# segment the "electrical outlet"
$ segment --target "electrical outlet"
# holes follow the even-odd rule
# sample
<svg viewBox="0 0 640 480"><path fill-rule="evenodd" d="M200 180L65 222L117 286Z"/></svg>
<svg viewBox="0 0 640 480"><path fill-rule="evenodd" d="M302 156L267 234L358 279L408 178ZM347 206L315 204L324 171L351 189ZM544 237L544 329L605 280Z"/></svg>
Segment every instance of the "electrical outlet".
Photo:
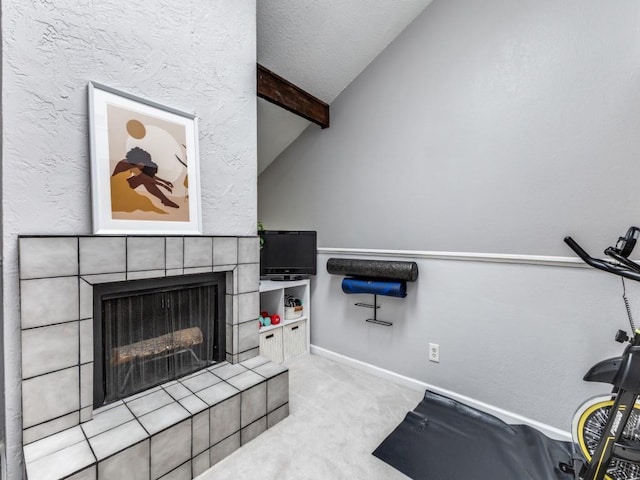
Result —
<svg viewBox="0 0 640 480"><path fill-rule="evenodd" d="M439 345L434 343L429 343L429 361L437 363L439 363Z"/></svg>

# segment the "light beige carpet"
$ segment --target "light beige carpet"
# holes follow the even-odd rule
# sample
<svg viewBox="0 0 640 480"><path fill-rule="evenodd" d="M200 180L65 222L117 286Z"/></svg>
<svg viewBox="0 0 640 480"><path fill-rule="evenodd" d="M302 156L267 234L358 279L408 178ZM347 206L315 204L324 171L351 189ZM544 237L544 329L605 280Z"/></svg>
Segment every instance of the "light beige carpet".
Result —
<svg viewBox="0 0 640 480"><path fill-rule="evenodd" d="M290 370L290 415L285 419L199 476L197 480L249 479L254 480L352 479L375 480L407 479L407 477L370 454L383 440L421 400L424 392L415 391L315 355L304 355L289 361L286 365Z"/></svg>

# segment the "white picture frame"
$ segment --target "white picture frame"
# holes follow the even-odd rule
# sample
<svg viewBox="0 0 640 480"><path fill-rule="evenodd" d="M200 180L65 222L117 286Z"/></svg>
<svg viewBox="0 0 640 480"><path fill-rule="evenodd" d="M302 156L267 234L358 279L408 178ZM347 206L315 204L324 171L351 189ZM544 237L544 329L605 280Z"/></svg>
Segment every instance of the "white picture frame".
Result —
<svg viewBox="0 0 640 480"><path fill-rule="evenodd" d="M199 173L198 128L196 116L90 81L88 86L93 234L132 234L195 235L202 234L202 220Z"/></svg>

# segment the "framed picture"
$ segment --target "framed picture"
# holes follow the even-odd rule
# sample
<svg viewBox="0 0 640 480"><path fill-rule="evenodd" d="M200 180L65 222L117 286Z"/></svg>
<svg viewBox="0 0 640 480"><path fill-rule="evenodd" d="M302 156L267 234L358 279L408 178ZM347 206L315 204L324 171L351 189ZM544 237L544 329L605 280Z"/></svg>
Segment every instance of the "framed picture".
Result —
<svg viewBox="0 0 640 480"><path fill-rule="evenodd" d="M93 234L202 234L197 121L195 116L90 81L88 89L89 105Z"/></svg>

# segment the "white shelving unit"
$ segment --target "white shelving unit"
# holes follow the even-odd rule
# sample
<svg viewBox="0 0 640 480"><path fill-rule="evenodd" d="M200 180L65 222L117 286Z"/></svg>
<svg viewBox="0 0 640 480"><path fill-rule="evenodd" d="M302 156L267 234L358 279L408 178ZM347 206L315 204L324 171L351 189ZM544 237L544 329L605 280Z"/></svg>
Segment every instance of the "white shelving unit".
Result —
<svg viewBox="0 0 640 480"><path fill-rule="evenodd" d="M283 281L261 280L260 285L260 312L265 311L270 314L278 314L282 320L278 325L264 326L260 328L260 355L276 363L280 363L293 357L309 351L310 339L310 280L303 280ZM301 300L303 308L302 316L294 319L285 319L285 297L288 293Z"/></svg>

